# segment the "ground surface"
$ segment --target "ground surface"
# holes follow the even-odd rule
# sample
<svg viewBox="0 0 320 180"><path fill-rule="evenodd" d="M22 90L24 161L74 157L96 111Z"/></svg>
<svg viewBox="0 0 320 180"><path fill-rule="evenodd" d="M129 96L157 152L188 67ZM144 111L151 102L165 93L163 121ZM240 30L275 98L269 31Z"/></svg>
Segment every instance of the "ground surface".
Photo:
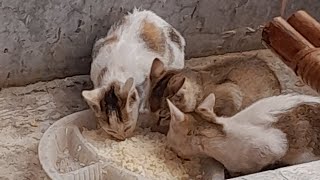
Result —
<svg viewBox="0 0 320 180"><path fill-rule="evenodd" d="M316 162L312 162L293 166L286 167L270 171L267 171L259 173L249 175L231 179L229 180L316 180L320 179L320 173L319 168L320 170L320 161L314 161Z"/></svg>
<svg viewBox="0 0 320 180"><path fill-rule="evenodd" d="M42 135L49 126L57 120L67 115L88 108L81 97L81 90L90 88L89 76L77 76L64 79L61 79L48 82L42 82L22 87L13 87L0 90L0 125L1 129L0 134L0 180L23 180L28 179L33 180L44 179L48 179L41 167L38 157L37 152L38 143ZM285 92L302 92L308 94L315 94L312 90L299 81L290 70L267 50L263 50L244 53L231 54L223 56L213 56L189 61L188 65L192 66L199 65L204 65L208 63L212 63L216 61L227 60L231 58L239 58L244 60L253 57L265 60L270 66L278 77Z"/></svg>

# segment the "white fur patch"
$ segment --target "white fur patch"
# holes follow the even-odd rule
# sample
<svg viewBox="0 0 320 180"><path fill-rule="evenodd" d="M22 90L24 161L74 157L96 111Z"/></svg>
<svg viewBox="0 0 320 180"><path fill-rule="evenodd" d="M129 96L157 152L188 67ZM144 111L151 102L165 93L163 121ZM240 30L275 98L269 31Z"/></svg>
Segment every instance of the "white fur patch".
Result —
<svg viewBox="0 0 320 180"><path fill-rule="evenodd" d="M320 103L320 98L306 95L290 94L286 94L288 95L281 95L269 97L260 100L254 103L245 109L234 116L232 118L233 121L240 123L241 123L263 124L267 125L271 123L276 122L277 120L274 116L285 113L286 112L292 108L296 107L301 104L316 104Z"/></svg>
<svg viewBox="0 0 320 180"><path fill-rule="evenodd" d="M234 116L230 118L217 118L217 122L223 124L227 137L224 141L220 143L223 148L223 152L224 156L229 156L221 159L221 162L230 170L236 172L254 172L267 165L281 159L286 153L288 149L288 144L285 133L278 129L272 127L270 124L278 121L276 115L284 113L291 109L301 104L316 104L320 103L320 98L304 95L296 95L291 94L287 95L282 95L265 98L258 101ZM314 155L311 153L305 153L295 160L297 163L315 159Z"/></svg>

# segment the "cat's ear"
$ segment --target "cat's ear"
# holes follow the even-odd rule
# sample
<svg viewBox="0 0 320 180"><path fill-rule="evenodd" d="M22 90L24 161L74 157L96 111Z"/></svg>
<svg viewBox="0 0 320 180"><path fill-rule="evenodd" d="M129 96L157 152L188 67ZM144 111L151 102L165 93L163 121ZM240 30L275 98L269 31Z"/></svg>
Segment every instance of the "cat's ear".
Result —
<svg viewBox="0 0 320 180"><path fill-rule="evenodd" d="M136 105L139 100L139 99L137 91L135 89L135 85L134 80L131 76L125 83L122 89L122 93L126 98L126 107L128 111L131 111L134 105L135 103Z"/></svg>
<svg viewBox="0 0 320 180"><path fill-rule="evenodd" d="M125 83L121 89L121 93L126 96L134 89L134 80L131 76L129 79L127 79Z"/></svg>
<svg viewBox="0 0 320 180"><path fill-rule="evenodd" d="M181 75L176 75L178 76L173 76L169 81L168 86L169 94L173 95L177 93L182 87L184 84L186 80L186 78L185 77Z"/></svg>
<svg viewBox="0 0 320 180"><path fill-rule="evenodd" d="M197 108L197 111L204 114L205 115L210 115L214 114L215 99L215 95L212 93L211 93L202 101L204 102L201 102Z"/></svg>
<svg viewBox="0 0 320 180"><path fill-rule="evenodd" d="M126 103L127 112L128 111L132 111L132 110L135 106L138 107L139 105L139 96L137 92L138 91L133 90L135 91L130 91L127 98Z"/></svg>
<svg viewBox="0 0 320 180"><path fill-rule="evenodd" d="M97 113L101 112L100 100L101 101L103 99L104 95L104 89L102 88L99 88L91 90L86 90L82 91L82 95L94 112Z"/></svg>
<svg viewBox="0 0 320 180"><path fill-rule="evenodd" d="M181 112L168 98L167 101L170 111L171 120L174 122L183 122L185 120L185 116L183 112Z"/></svg>
<svg viewBox="0 0 320 180"><path fill-rule="evenodd" d="M153 61L150 72L150 80L153 81L153 80L158 78L165 73L166 70L165 69L164 63L159 59L157 58L156 57Z"/></svg>

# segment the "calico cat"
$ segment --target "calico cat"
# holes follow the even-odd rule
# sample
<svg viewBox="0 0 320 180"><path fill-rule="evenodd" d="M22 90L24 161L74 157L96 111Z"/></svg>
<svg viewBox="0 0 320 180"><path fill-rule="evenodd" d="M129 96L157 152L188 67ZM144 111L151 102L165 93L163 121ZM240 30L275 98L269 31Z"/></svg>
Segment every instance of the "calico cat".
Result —
<svg viewBox="0 0 320 180"><path fill-rule="evenodd" d="M132 13L125 16L118 22L112 26L105 37L100 39L95 43L92 51L91 78L94 86L94 90L86 90L82 92L84 98L97 117L100 126L109 134L120 140L123 140L131 135L135 128L139 113L146 111L145 97L149 91L149 84L148 78L152 62L157 58L161 59L162 63L168 68L180 69L184 67L184 57L185 41L179 32L164 20L151 11L142 10L142 11L135 9Z"/></svg>
<svg viewBox="0 0 320 180"><path fill-rule="evenodd" d="M170 115L166 100L168 97L182 112L190 112L194 111L197 105L210 93L215 93L217 99L216 100L215 112L220 116L231 116L248 106L257 100L262 98L280 94L280 84L277 78L264 62L258 59L253 58L246 61L233 60L221 64L198 68L186 68L178 70L176 69L167 70L164 65L160 60L155 60L151 66L150 77L151 91L148 99L150 106L150 110L157 122L153 127L153 130L164 133L168 132Z"/></svg>
<svg viewBox="0 0 320 180"><path fill-rule="evenodd" d="M320 160L320 98L304 95L299 95L289 94L270 97L259 100L243 110L231 117L220 117L215 114L213 110L215 103L215 95L210 93L198 107L196 111L202 113L184 113L168 100L171 115L170 128L167 137L169 146L180 156L186 158L193 156L208 156L213 158L222 163L232 176L258 172L265 167L275 164L292 165L316 160Z"/></svg>

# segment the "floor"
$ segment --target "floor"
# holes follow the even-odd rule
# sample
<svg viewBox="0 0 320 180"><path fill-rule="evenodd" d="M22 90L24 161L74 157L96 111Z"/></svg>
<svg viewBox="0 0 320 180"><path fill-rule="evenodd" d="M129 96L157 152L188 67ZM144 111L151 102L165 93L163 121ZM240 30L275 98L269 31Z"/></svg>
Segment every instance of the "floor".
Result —
<svg viewBox="0 0 320 180"><path fill-rule="evenodd" d="M91 84L87 75L54 80L49 82L41 82L23 87L13 87L0 90L0 125L1 129L0 134L0 180L29 180L48 179L45 173L42 169L37 154L37 149L38 143L42 135L49 126L60 118L72 113L86 109L87 107L81 96L81 89L91 89ZM258 58L267 62L270 67L278 77L284 93L293 92L297 92L316 95L316 93L306 86L277 58L273 54L267 50L261 50L249 52L229 54L221 56L213 56L188 60L187 66L201 66L218 61L222 61L230 59L237 58L245 60L249 58ZM253 174L253 178L249 177L244 179L256 179ZM277 171L272 174L276 174L281 171ZM316 166L319 168L320 162ZM315 165L311 165L310 167L315 167Z"/></svg>
<svg viewBox="0 0 320 180"><path fill-rule="evenodd" d="M319 172L320 166L320 161L314 161L316 162L311 162L303 164L287 167L281 168L276 170L268 171L263 172L249 175L231 179L229 180L316 180L320 179L320 170Z"/></svg>
<svg viewBox="0 0 320 180"><path fill-rule="evenodd" d="M80 95L81 89L90 87L88 76L79 76L69 78L51 81L52 82L42 82L22 87L18 87L2 89L0 93L0 125L1 129L0 134L0 180L36 180L48 179L41 167L39 162L37 153L38 147L38 143L42 135L49 126L57 120L67 115L87 108Z"/></svg>

